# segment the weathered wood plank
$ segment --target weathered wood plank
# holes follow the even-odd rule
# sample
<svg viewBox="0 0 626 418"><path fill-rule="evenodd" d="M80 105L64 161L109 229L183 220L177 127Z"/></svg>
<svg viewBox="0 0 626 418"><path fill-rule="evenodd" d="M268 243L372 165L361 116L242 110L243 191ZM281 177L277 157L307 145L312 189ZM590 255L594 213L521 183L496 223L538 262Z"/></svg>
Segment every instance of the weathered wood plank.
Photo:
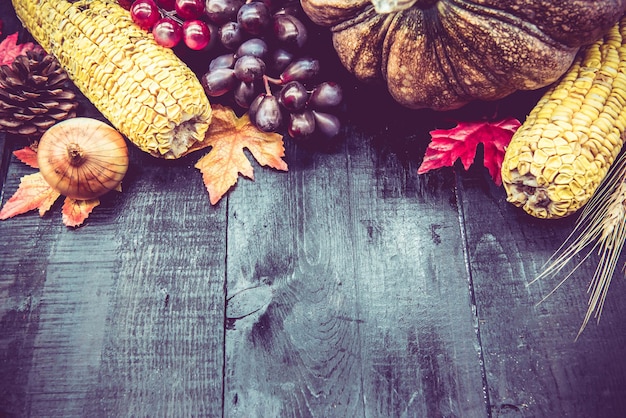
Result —
<svg viewBox="0 0 626 418"><path fill-rule="evenodd" d="M90 416L105 412L114 416L221 416L224 310L225 206L210 207L200 174L191 167L197 156L192 156L175 164L167 162L155 162L149 156L134 159L140 168L135 175L137 182L128 186L132 199L126 199L120 208L119 255L119 272L109 311L109 324L103 350L103 360L95 395L100 401ZM126 393L129 399L120 399L119 393Z"/></svg>
<svg viewBox="0 0 626 418"><path fill-rule="evenodd" d="M366 137L353 130L345 148L318 155L299 147L289 146L290 173L270 176L266 173L234 190L229 200L228 253L228 311L230 326L226 333L225 416L367 416L486 415L480 362L456 208L449 200L453 198L451 188L427 197L418 195L423 186L411 173L416 167L401 167L397 159L379 160ZM441 258L449 260L444 267L439 265Z"/></svg>
<svg viewBox="0 0 626 418"><path fill-rule="evenodd" d="M534 219L506 203L503 190L485 187L484 180L475 173L465 177L459 186L468 240L468 251L480 325L480 333L493 416L526 416L543 417L566 416L622 417L626 408L626 336L623 332L626 310L621 302L626 295L623 278L619 272L610 292L600 324L591 323L577 342L575 338L587 306L586 288L593 273L593 265L587 264L557 292L540 305L536 305L558 282L550 280L526 286L541 270L541 266L552 254L571 230L574 218L557 221L543 221Z"/></svg>
<svg viewBox="0 0 626 418"><path fill-rule="evenodd" d="M224 302L225 206L211 208L199 174L191 167L193 160L170 163L157 161L134 150L131 168L124 182L124 194L106 195L83 227L71 230L62 225L59 203L43 219L32 213L0 223L1 246L0 285L3 297L0 340L2 347L2 407L4 412L24 416L186 416L221 416ZM5 186L4 202L16 188L22 174L31 170L13 160Z"/></svg>
<svg viewBox="0 0 626 418"><path fill-rule="evenodd" d="M8 147L6 144L6 136L4 132L0 132L0 200L2 197L2 192L5 178L8 168L10 160Z"/></svg>
<svg viewBox="0 0 626 418"><path fill-rule="evenodd" d="M478 417L486 415L478 342L475 331L476 321L468 291L468 279L464 261L464 249L452 184L443 178L431 185L416 176L417 166L410 160L403 164L395 153L377 152L367 145L365 137L349 141L350 177L350 199L355 226L353 235L360 313L364 326L360 327L361 349L361 365L367 416L409 416L413 417L466 416Z"/></svg>
<svg viewBox="0 0 626 418"><path fill-rule="evenodd" d="M360 359L358 335L359 314L355 299L354 263L352 254L350 214L344 201L348 183L345 174L346 160L344 154L317 156L290 146L288 152L290 169L288 173L262 173L254 183L246 182L236 189L229 198L228 251L228 311L230 326L226 333L225 416L361 416L363 409L360 376Z"/></svg>

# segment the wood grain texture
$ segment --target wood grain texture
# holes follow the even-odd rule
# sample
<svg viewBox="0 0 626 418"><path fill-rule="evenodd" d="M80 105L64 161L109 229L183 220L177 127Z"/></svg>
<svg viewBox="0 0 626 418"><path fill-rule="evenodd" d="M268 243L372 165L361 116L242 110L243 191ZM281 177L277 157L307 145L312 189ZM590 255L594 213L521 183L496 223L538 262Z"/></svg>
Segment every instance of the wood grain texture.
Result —
<svg viewBox="0 0 626 418"><path fill-rule="evenodd" d="M8 152L8 148L6 144L6 136L4 132L0 132L0 200L2 195L1 194L3 189L2 187L4 183L7 169L8 171L9 161L10 156Z"/></svg>
<svg viewBox="0 0 626 418"><path fill-rule="evenodd" d="M398 167L398 160L378 161L366 139L356 134L349 137L348 146L330 154L312 155L291 147L290 173L267 182L265 178L237 189L229 199L228 315L231 327L226 334L226 372L225 415L230 416L479 416L486 414L477 341L460 236L460 228L451 190L426 197L414 193L422 186L400 182L413 167ZM272 189L274 198L270 200L260 197ZM439 259L446 257L451 263L439 267ZM246 201L258 202L249 208Z"/></svg>
<svg viewBox="0 0 626 418"><path fill-rule="evenodd" d="M118 256L119 270L108 314L108 326L102 354L103 360L99 373L99 384L93 395L101 401L88 415L93 416L105 413L112 416L216 416L221 414L224 305L225 211L223 207L211 208L199 174L190 167L196 156L174 163L153 161L152 157L141 155L136 161L134 177L139 180L128 185L129 197L121 207L116 240L120 249ZM129 402L119 397L120 392L133 401ZM192 182L189 175L197 176Z"/></svg>
<svg viewBox="0 0 626 418"><path fill-rule="evenodd" d="M290 171L285 174L266 173L255 181L241 184L229 198L228 253L228 317L231 325L226 334L225 415L234 417L295 416L363 416L363 406L360 375L358 328L360 321L355 296L354 258L352 252L350 214L345 204L347 184L347 176L336 174L345 170L347 162L343 154L319 156L300 152L292 146L288 151ZM245 295L254 292L255 297Z"/></svg>
<svg viewBox="0 0 626 418"><path fill-rule="evenodd" d="M224 305L225 209L209 207L201 180L189 181L190 160L168 165L134 151L131 169L123 185L124 194L106 195L83 227L73 230L61 225L59 204L41 220L33 213L0 223L0 236L12 238L2 240L1 281L3 299L2 322L3 365L14 372L3 383L4 412L27 416L212 416L221 415ZM32 170L12 161L5 189L12 193L21 175Z"/></svg>
<svg viewBox="0 0 626 418"><path fill-rule="evenodd" d="M451 182L442 179L437 188L428 187L424 179L413 176L418 167L412 163L403 164L396 154L375 151L368 143L368 137L357 137L349 140L350 182L350 201L355 225L353 237L361 319L365 325L360 329L364 391L366 400L366 416L482 416L486 415L478 343L475 331L476 319L472 310L458 216Z"/></svg>
<svg viewBox="0 0 626 418"><path fill-rule="evenodd" d="M611 289L600 325L591 322L577 342L575 338L587 307L586 291L595 263L587 264L559 290L542 303L537 305L556 285L557 281L544 281L528 286L529 282L540 273L542 265L558 247L571 229L574 218L551 222L533 219L505 203L502 190L484 186L480 176L468 176L459 184L467 234L469 258L480 326L487 378L493 416L532 416L536 417L577 416L620 417L626 409L626 337L622 331L626 310L621 302L626 294L623 278L618 277Z"/></svg>

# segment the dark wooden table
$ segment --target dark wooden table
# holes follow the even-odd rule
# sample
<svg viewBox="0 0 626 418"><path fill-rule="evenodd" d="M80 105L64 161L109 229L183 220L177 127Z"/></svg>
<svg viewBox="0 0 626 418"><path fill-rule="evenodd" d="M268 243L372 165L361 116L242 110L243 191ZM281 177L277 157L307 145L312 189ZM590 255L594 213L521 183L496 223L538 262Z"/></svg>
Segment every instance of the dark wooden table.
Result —
<svg viewBox="0 0 626 418"><path fill-rule="evenodd" d="M492 115L524 117L540 93L518 94L496 103L482 103L448 114L401 109L379 90L358 84L338 69L347 93L341 138L330 143L297 144L286 139L288 173L255 167L256 181L242 179L218 205L211 207L199 173L193 166L203 151L176 161L159 161L134 149L123 193L107 194L83 227L74 230L61 225L60 200L43 219L33 212L0 223L0 416L17 417L184 417L623 417L626 412L626 290L622 272L617 272L600 323L593 323L574 341L587 306L586 288L595 266L590 262L544 303L536 305L556 284L553 280L527 286L570 231L575 219L539 221L506 203L503 189L495 187L479 164L466 172L452 168L419 177L416 173L432 128L451 126L452 120ZM35 171L18 162L10 152L25 145L22 140L0 134L2 205L14 193L22 175ZM96 116L95 110L84 104L82 114Z"/></svg>

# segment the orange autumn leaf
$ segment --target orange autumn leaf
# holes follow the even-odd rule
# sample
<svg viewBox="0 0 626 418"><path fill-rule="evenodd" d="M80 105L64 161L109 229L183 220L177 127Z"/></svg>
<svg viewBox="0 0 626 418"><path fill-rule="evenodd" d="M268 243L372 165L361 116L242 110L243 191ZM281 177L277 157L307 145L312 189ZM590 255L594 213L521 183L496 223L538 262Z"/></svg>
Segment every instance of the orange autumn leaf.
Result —
<svg viewBox="0 0 626 418"><path fill-rule="evenodd" d="M262 132L252 124L247 114L238 118L232 109L218 105L214 105L212 120L206 139L207 145L213 148L196 163L195 167L199 169L203 175L203 180L209 194L211 204L216 204L231 187L236 184L239 174L254 180L253 167L245 154L244 149L248 150L259 164L284 171L288 169L286 162L281 158L285 156L284 143L280 134Z"/></svg>
<svg viewBox="0 0 626 418"><path fill-rule="evenodd" d="M27 146L19 150L14 151L13 154L23 163L33 168L39 168L37 159L37 155L36 151L32 148Z"/></svg>
<svg viewBox="0 0 626 418"><path fill-rule="evenodd" d="M73 199L66 197L62 209L62 219L65 226L72 227L77 227L82 225L94 208L100 204L99 199L81 200Z"/></svg>
<svg viewBox="0 0 626 418"><path fill-rule="evenodd" d="M44 215L58 198L61 194L49 186L39 171L22 177L18 190L15 193L5 204L0 213L0 220L4 220L35 209L39 209L40 216ZM62 215L63 223L69 227L77 227L82 225L94 208L100 204L99 199L85 200L79 200L71 199L66 197L62 209ZM36 151L29 147L26 147L22 149L14 151L14 155L22 162L34 168L38 168Z"/></svg>
<svg viewBox="0 0 626 418"><path fill-rule="evenodd" d="M8 200L0 211L0 219L4 220L35 209L39 209L40 217L45 214L60 195L60 193L50 187L39 171L22 177L18 189L12 197Z"/></svg>

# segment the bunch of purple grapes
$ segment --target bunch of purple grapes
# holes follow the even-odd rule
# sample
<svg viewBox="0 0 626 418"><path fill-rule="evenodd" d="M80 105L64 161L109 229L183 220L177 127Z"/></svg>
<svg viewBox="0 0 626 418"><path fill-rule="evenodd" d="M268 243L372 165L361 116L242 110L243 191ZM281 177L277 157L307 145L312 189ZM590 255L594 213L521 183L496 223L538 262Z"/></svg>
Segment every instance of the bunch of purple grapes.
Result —
<svg viewBox="0 0 626 418"><path fill-rule="evenodd" d="M315 131L327 137L336 136L340 130L340 120L333 112L342 103L342 89L338 83L327 81L320 83L317 79L320 74L320 64L318 60L303 52L308 36L307 25L302 21L305 17L297 0L284 0L277 5L275 0L206 0L206 15L209 22L217 25L218 42L222 52L211 60L207 71L200 77L207 96L229 98L240 108L247 109L252 123L265 132L276 132L286 127L290 136L294 138L310 137Z"/></svg>
<svg viewBox="0 0 626 418"><path fill-rule="evenodd" d="M339 133L341 125L335 111L342 102L342 90L339 84L329 81L319 82L320 62L305 52L308 36L307 21L298 0L118 0L122 6L128 8L135 23L145 30L152 32L157 43L168 48L174 48L182 42L192 51L210 51L208 70L200 78L208 97L224 99L248 112L251 120L259 129L268 132L276 132L285 128L292 138L305 138L317 132L327 137L334 137Z"/></svg>

